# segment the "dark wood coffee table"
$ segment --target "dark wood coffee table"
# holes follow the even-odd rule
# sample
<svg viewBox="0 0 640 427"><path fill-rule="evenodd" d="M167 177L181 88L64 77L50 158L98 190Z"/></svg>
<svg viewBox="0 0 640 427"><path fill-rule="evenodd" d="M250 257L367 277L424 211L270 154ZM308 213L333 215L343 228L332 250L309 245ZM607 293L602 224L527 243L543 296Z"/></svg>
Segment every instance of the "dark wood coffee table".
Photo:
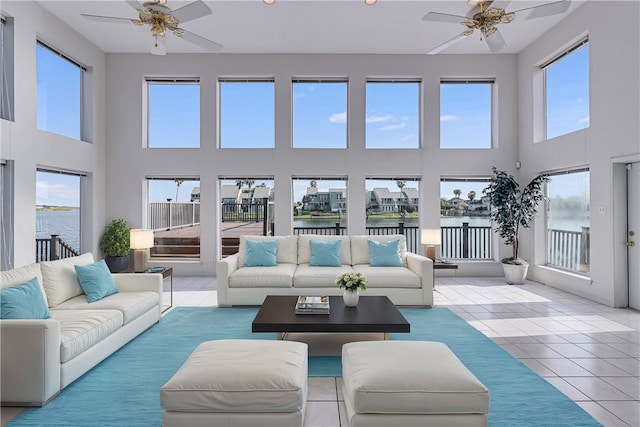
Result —
<svg viewBox="0 0 640 427"><path fill-rule="evenodd" d="M269 295L265 299L252 323L252 332L274 332L278 334L278 339L284 339L285 334L291 332L305 332L376 333L384 333L384 338L389 339L389 333L410 333L410 324L386 296L360 296L357 307L346 307L341 296L330 296L330 314L295 314L294 308L297 300L297 296L277 296Z"/></svg>

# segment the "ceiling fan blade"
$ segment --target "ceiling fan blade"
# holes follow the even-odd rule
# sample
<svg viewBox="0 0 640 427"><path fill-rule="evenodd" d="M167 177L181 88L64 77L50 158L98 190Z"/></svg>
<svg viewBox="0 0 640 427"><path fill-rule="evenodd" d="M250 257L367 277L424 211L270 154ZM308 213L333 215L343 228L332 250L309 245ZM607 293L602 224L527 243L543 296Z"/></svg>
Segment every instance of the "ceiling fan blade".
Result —
<svg viewBox="0 0 640 427"><path fill-rule="evenodd" d="M493 1L489 6L491 8L495 8L506 9L511 2L510 0L495 0L497 1Z"/></svg>
<svg viewBox="0 0 640 427"><path fill-rule="evenodd" d="M127 5L128 4L136 10L145 9L143 5L137 1L135 0L126 0Z"/></svg>
<svg viewBox="0 0 640 427"><path fill-rule="evenodd" d="M204 16L211 14L212 10L201 0L198 0L175 10L171 14L177 19L179 23L183 23Z"/></svg>
<svg viewBox="0 0 640 427"><path fill-rule="evenodd" d="M430 55L431 55L439 53L444 50L453 45L463 38L473 33L468 31L466 31L457 35L451 39L443 43L426 53Z"/></svg>
<svg viewBox="0 0 640 427"><path fill-rule="evenodd" d="M513 11L516 15L517 19L527 20L559 14L566 12L569 8L572 0L561 0L558 1L528 8Z"/></svg>
<svg viewBox="0 0 640 427"><path fill-rule="evenodd" d="M104 16L84 14L81 14L85 19L93 21L100 22L117 23L130 24L132 23L132 19L128 18L124 18Z"/></svg>
<svg viewBox="0 0 640 427"><path fill-rule="evenodd" d="M181 29L184 33L180 38L197 45L209 51L214 52L218 52L222 50L223 46L217 43L207 39L203 37L193 33L186 30Z"/></svg>
<svg viewBox="0 0 640 427"><path fill-rule="evenodd" d="M489 48L493 53L497 52L501 50L506 47L506 43L503 37L497 28L496 31L489 35L484 37Z"/></svg>
<svg viewBox="0 0 640 427"><path fill-rule="evenodd" d="M442 13L438 12L427 12L422 19L426 21L453 23L459 24L463 21L469 19L465 16L455 15Z"/></svg>

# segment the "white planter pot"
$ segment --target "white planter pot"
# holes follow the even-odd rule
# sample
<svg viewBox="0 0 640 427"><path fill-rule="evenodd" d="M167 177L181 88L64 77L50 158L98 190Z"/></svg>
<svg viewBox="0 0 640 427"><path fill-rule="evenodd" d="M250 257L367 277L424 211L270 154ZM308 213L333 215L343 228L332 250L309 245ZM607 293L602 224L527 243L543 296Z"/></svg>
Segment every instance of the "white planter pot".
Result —
<svg viewBox="0 0 640 427"><path fill-rule="evenodd" d="M514 285L520 285L526 283L526 277L529 265L528 264L522 265L506 264L504 263L502 264L505 277L505 281L509 284Z"/></svg>
<svg viewBox="0 0 640 427"><path fill-rule="evenodd" d="M343 299L345 306L350 307L355 307L357 304L359 300L359 290L351 291L345 290L343 293Z"/></svg>

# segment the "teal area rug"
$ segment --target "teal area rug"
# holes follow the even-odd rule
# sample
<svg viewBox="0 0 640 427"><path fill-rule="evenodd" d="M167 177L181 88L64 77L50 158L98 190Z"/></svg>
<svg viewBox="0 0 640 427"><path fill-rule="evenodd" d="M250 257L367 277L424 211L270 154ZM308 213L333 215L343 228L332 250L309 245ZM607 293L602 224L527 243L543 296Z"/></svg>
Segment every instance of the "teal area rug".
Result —
<svg viewBox="0 0 640 427"><path fill-rule="evenodd" d="M28 409L8 425L12 427L29 426L161 426L162 412L159 401L159 389L176 371L199 343L209 340L229 338L275 339L275 334L254 334L249 331L258 308L191 308L177 307L161 321L66 388L45 407ZM445 308L423 309L408 309L400 309L411 325L411 334L392 334L390 339L444 341L491 392L491 405L489 417L489 426L586 426L601 426L592 417L542 378L455 314ZM309 376L341 376L340 357L309 357Z"/></svg>

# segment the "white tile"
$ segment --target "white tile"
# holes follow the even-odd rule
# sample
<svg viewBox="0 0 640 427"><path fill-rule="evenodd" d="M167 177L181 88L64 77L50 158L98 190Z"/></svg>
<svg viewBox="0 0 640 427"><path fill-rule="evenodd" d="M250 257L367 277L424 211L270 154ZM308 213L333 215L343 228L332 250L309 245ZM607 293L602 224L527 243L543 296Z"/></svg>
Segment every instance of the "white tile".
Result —
<svg viewBox="0 0 640 427"><path fill-rule="evenodd" d="M587 401L592 400L569 383L563 379L559 377L546 377L545 380L546 380L572 400L575 401Z"/></svg>
<svg viewBox="0 0 640 427"><path fill-rule="evenodd" d="M640 378L627 376L625 377L601 377L602 379L636 400L640 400Z"/></svg>
<svg viewBox="0 0 640 427"><path fill-rule="evenodd" d="M565 380L590 398L597 401L602 400L632 400L631 396L624 393L602 379L597 377L566 377Z"/></svg>
<svg viewBox="0 0 640 427"><path fill-rule="evenodd" d="M326 378L328 377L308 377L308 390L307 401L337 401L336 380L334 377Z"/></svg>
<svg viewBox="0 0 640 427"><path fill-rule="evenodd" d="M599 401L598 403L624 421L630 426L640 426L640 403L637 401Z"/></svg>
<svg viewBox="0 0 640 427"><path fill-rule="evenodd" d="M338 402L328 402L308 401L307 404L304 422L304 427L341 427L339 415Z"/></svg>

